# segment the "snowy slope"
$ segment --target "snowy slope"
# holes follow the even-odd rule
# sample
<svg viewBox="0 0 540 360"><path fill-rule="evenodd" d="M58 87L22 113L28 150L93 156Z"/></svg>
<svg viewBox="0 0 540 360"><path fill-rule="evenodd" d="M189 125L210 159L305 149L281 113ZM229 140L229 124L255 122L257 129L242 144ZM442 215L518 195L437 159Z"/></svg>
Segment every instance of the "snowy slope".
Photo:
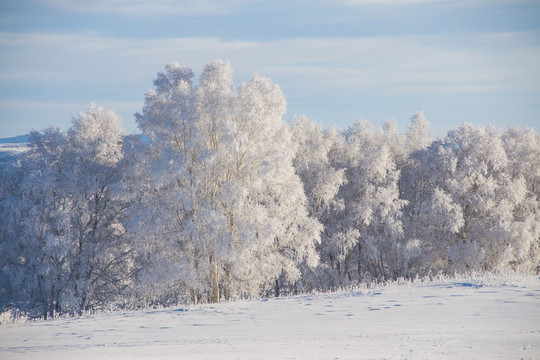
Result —
<svg viewBox="0 0 540 360"><path fill-rule="evenodd" d="M0 138L0 171L8 163L19 155L28 150L27 142L28 140L28 135L23 135L9 138Z"/></svg>
<svg viewBox="0 0 540 360"><path fill-rule="evenodd" d="M442 281L418 285L394 285L377 288L328 294L305 295L296 297L248 301L162 310L108 314L78 318L0 326L0 359L147 359L305 358L406 359L540 359L540 278L536 278L502 280Z"/></svg>

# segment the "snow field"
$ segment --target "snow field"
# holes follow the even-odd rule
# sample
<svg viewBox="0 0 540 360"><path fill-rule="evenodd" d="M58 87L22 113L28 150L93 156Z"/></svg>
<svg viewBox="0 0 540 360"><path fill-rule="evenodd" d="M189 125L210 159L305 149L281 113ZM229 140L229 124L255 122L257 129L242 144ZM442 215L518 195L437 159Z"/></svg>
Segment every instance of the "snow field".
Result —
<svg viewBox="0 0 540 360"><path fill-rule="evenodd" d="M371 289L227 303L160 310L154 310L108 314L0 326L0 359L203 359L270 358L309 359L313 358L374 359L540 359L540 277L530 277L508 281L442 281L417 285L392 285Z"/></svg>

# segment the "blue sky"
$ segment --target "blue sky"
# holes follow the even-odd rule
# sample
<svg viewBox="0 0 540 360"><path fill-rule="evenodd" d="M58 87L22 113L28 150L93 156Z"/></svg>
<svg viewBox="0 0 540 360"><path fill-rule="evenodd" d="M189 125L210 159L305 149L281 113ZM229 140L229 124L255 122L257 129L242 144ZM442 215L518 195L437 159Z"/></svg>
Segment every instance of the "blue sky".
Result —
<svg viewBox="0 0 540 360"><path fill-rule="evenodd" d="M133 113L141 110L146 91L151 88L155 74L172 61L191 67L198 73L206 61L218 58L230 60L237 84L248 81L254 72L268 77L281 86L288 102L287 121L295 114L304 114L325 126L336 125L344 129L362 116L379 127L385 119L395 119L404 130L412 113L423 109L436 135L440 137L463 122L501 127L540 127L540 0L317 0L313 1L181 0L26 0L16 1L0 0L0 137L13 136L54 125L67 130L73 117L94 102L121 114L127 134L136 131Z"/></svg>

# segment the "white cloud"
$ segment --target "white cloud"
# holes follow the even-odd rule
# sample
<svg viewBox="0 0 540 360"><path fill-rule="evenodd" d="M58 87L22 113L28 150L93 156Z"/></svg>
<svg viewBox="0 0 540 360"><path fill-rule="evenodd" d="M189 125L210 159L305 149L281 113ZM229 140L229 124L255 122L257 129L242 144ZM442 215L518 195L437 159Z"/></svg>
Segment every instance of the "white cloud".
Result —
<svg viewBox="0 0 540 360"><path fill-rule="evenodd" d="M433 3L437 3L450 2L447 0L342 0L343 3L351 5L355 5L376 4L378 5L383 4L406 5L412 4Z"/></svg>
<svg viewBox="0 0 540 360"><path fill-rule="evenodd" d="M24 112L37 117L48 112L50 123L58 123L55 119L66 119L85 109L92 100L109 109L116 109L128 124L128 130L135 129L131 114L141 109L145 91L152 87L152 81L157 71L161 71L166 64L174 60L193 68L197 74L206 61L217 58L229 59L236 73L235 81L247 81L253 72L269 77L300 101L322 101L308 98L315 88L320 93L334 94L353 93L360 98L380 93L389 99L397 99L404 94L415 94L420 100L437 94L441 99L450 95L474 95L499 94L517 96L534 96L540 94L540 46L523 33L471 34L451 36L435 35L431 36L360 38L355 39L339 38L300 38L265 42L247 41L230 41L214 38L132 39L100 37L94 34L79 34L65 35L28 33L24 34L2 33L0 37L0 86L7 95L7 89L25 87L33 93L33 98L27 100L26 92L18 97L12 94L0 101L0 121L12 121L13 117Z"/></svg>
<svg viewBox="0 0 540 360"><path fill-rule="evenodd" d="M335 1L329 0L328 3L336 3L348 6L365 5L410 5L433 4L438 4L452 6L464 6L462 7L481 6L487 5L489 6L505 4L515 5L519 3L533 3L537 0L473 0L475 1L467 0L333 0Z"/></svg>
<svg viewBox="0 0 540 360"><path fill-rule="evenodd" d="M140 16L182 15L212 15L228 13L232 11L242 4L249 2L249 0L229 0L225 1L221 0L94 0L90 1L84 0L40 0L41 2L53 7L64 10L85 13L111 13Z"/></svg>
<svg viewBox="0 0 540 360"><path fill-rule="evenodd" d="M314 39L300 38L266 42L232 41L209 38L137 39L103 38L91 35L0 34L0 51L9 56L0 59L0 80L6 82L34 79L41 82L46 80L115 83L118 88L144 80L150 88L153 76L168 62L177 61L198 70L208 59L227 58L245 82L252 71L271 77L286 78L303 82L308 86L335 86L380 91L440 91L444 92L467 91L497 91L502 88L525 87L538 92L540 85L540 47L531 42L520 45L522 34L467 34L459 37L431 36L345 39L346 38Z"/></svg>
<svg viewBox="0 0 540 360"><path fill-rule="evenodd" d="M225 0L107 0L38 0L38 1L54 8L81 13L110 13L148 17L146 16L179 15L200 16L226 14L231 13L246 5L259 4L274 5L278 3L289 5L299 3L309 7L312 3L326 4L333 6L351 6L374 5L380 6L395 5L415 5L428 4L455 5L468 7L481 5L510 4L533 2L536 0L477 0L473 1L467 0Z"/></svg>

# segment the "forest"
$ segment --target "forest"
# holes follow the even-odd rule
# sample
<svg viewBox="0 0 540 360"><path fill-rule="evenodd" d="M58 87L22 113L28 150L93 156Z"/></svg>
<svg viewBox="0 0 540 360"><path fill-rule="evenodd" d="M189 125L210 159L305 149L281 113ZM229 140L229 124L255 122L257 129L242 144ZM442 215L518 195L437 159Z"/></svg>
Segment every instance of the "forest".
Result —
<svg viewBox="0 0 540 360"><path fill-rule="evenodd" d="M73 119L71 128L64 132L54 127L29 133L28 149L0 171L0 312L10 312L16 316L48 319L60 315L79 315L100 310L131 309L225 301L340 289L366 283L470 273L538 273L540 264L540 136L533 130L463 124L440 140L433 137L423 112L414 113L405 132L399 132L396 122L388 121L378 130L363 118L346 129L324 128L303 115L285 123L286 100L278 85L259 75L235 88L230 64L219 60L206 63L197 79L191 69L171 63L158 73L139 113L135 114L140 134L124 135L119 116L94 104Z"/></svg>

